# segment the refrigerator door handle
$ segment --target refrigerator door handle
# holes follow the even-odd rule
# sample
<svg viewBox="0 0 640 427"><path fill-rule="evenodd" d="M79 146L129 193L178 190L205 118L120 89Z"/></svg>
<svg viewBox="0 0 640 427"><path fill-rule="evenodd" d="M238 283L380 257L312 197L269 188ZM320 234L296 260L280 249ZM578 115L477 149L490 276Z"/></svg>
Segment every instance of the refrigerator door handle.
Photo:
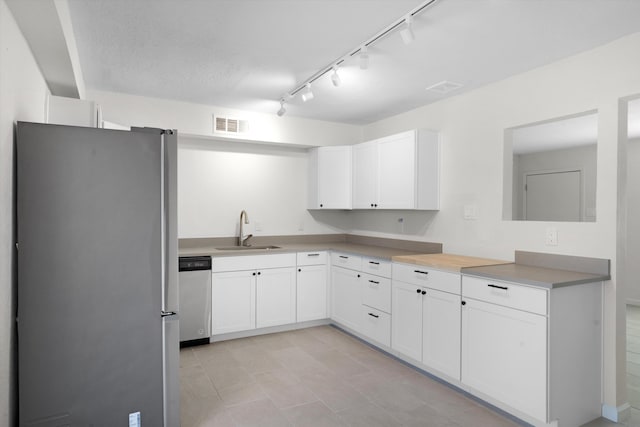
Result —
<svg viewBox="0 0 640 427"><path fill-rule="evenodd" d="M163 311L165 310L161 311L161 317L175 316L177 313L173 311Z"/></svg>

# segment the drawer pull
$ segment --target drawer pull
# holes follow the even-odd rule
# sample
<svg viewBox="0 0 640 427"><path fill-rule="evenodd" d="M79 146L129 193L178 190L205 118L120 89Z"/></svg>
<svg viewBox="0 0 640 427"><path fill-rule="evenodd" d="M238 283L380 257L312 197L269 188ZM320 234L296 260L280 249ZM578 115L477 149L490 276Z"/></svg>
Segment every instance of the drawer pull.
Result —
<svg viewBox="0 0 640 427"><path fill-rule="evenodd" d="M381 263L373 261L369 261L370 264L378 265Z"/></svg>
<svg viewBox="0 0 640 427"><path fill-rule="evenodd" d="M346 259L350 258L347 256L339 255L339 258Z"/></svg>
<svg viewBox="0 0 640 427"><path fill-rule="evenodd" d="M321 255L318 253L314 253L310 254L307 254L308 257L315 257Z"/></svg>
<svg viewBox="0 0 640 427"><path fill-rule="evenodd" d="M429 273L424 271L416 270L413 271L416 273L428 275Z"/></svg>
<svg viewBox="0 0 640 427"><path fill-rule="evenodd" d="M372 313L369 313L367 314L375 318L379 318L379 315L376 315Z"/></svg>
<svg viewBox="0 0 640 427"><path fill-rule="evenodd" d="M495 285L493 284L489 284L486 286L499 289L504 290L508 290L508 287Z"/></svg>
<svg viewBox="0 0 640 427"><path fill-rule="evenodd" d="M369 282L377 285L380 283L379 281L369 280Z"/></svg>

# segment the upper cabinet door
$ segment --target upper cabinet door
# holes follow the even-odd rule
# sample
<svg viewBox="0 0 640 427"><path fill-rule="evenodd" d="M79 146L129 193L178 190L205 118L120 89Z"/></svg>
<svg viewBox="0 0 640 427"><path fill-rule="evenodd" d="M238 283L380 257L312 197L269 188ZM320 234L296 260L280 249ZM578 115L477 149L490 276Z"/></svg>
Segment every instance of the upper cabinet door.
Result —
<svg viewBox="0 0 640 427"><path fill-rule="evenodd" d="M371 141L353 146L353 209L367 209L376 208L378 203L377 193L378 175L378 141Z"/></svg>
<svg viewBox="0 0 640 427"><path fill-rule="evenodd" d="M377 207L384 209L415 209L417 201L416 192L416 165L417 161L416 150L416 132L412 131L379 140L377 144L378 152L377 197Z"/></svg>
<svg viewBox="0 0 640 427"><path fill-rule="evenodd" d="M308 206L309 209L351 209L352 199L352 146L334 146L332 147L319 147L312 150L310 154L310 189L309 194L310 198Z"/></svg>

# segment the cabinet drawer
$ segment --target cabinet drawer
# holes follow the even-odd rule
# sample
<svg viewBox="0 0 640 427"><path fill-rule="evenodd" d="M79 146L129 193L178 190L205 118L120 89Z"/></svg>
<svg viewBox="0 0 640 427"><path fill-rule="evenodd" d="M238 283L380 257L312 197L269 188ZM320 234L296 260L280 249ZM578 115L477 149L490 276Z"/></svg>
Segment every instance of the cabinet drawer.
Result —
<svg viewBox="0 0 640 427"><path fill-rule="evenodd" d="M332 266L337 266L354 270L361 270L362 258L359 256L349 254L337 252L333 252L331 255L331 260Z"/></svg>
<svg viewBox="0 0 640 427"><path fill-rule="evenodd" d="M261 255L232 256L226 257L212 257L212 268L213 272L237 271L246 270L252 270L266 268L295 267L296 263L296 253L282 253L284 254Z"/></svg>
<svg viewBox="0 0 640 427"><path fill-rule="evenodd" d="M327 254L325 251L317 251L313 252L301 252L297 253L297 266L310 265L317 265L326 264L326 260Z"/></svg>
<svg viewBox="0 0 640 427"><path fill-rule="evenodd" d="M391 313L391 281L390 279L363 273L362 276L362 282L363 290L362 303L387 313Z"/></svg>
<svg viewBox="0 0 640 427"><path fill-rule="evenodd" d="M431 269L417 265L393 263L392 268L392 279L415 285L427 287L442 291L456 294L460 294L461 290L461 283L460 274Z"/></svg>
<svg viewBox="0 0 640 427"><path fill-rule="evenodd" d="M388 314L374 308L362 304L361 326L362 325L361 331L365 336L390 348L391 334L391 316Z"/></svg>
<svg viewBox="0 0 640 427"><path fill-rule="evenodd" d="M490 279L467 276L463 276L462 281L462 296L508 307L543 315L547 315L547 298L548 294L547 290L508 282L495 281Z"/></svg>
<svg viewBox="0 0 640 427"><path fill-rule="evenodd" d="M376 258L372 258L362 257L362 270L363 272L380 276L390 278L391 276L391 263L392 262Z"/></svg>

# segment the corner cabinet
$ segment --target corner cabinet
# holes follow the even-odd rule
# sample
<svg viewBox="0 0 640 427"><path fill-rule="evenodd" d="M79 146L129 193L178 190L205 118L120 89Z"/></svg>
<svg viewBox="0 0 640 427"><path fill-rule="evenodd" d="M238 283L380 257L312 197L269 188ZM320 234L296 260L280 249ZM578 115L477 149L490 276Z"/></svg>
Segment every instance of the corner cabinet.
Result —
<svg viewBox="0 0 640 427"><path fill-rule="evenodd" d="M351 209L352 205L352 146L331 146L329 147L320 147L311 149L309 153L309 192L308 209Z"/></svg>
<svg viewBox="0 0 640 427"><path fill-rule="evenodd" d="M382 209L439 210L439 180L440 150L439 133L431 130L417 129L355 145L353 149L353 209Z"/></svg>

